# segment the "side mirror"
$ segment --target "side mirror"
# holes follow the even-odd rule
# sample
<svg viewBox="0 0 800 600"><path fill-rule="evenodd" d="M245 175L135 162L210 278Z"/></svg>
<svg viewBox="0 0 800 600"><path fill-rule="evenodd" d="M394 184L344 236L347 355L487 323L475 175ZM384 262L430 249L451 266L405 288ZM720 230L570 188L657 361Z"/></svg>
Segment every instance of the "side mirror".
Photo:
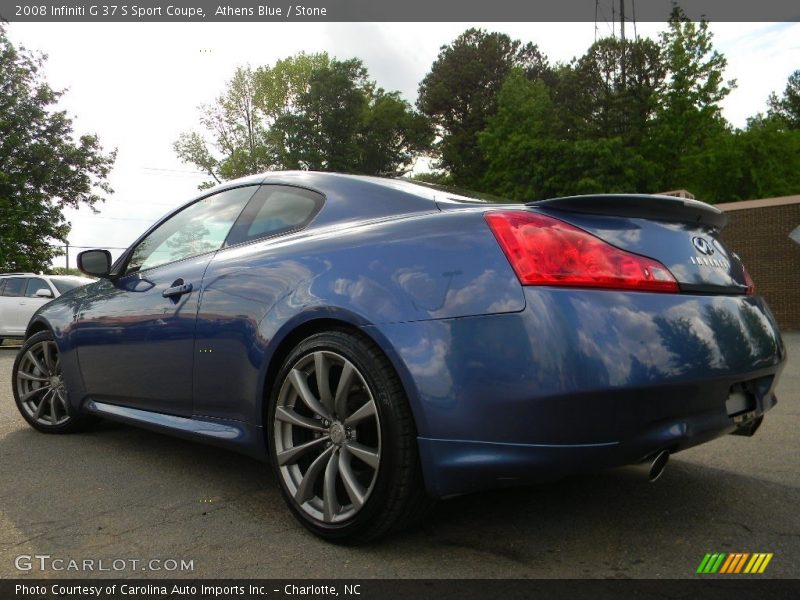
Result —
<svg viewBox="0 0 800 600"><path fill-rule="evenodd" d="M53 294L51 290L43 288L36 290L35 296L38 298L53 298Z"/></svg>
<svg viewBox="0 0 800 600"><path fill-rule="evenodd" d="M79 270L85 274L93 277L108 278L109 276L112 264L111 255L108 250L93 249L80 252L77 256L77 266Z"/></svg>

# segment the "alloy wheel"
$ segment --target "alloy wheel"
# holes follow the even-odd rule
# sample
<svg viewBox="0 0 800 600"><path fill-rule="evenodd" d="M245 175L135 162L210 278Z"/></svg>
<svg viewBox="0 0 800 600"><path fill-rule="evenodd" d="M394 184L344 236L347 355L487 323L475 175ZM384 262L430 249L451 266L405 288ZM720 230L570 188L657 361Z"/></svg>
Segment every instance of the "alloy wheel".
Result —
<svg viewBox="0 0 800 600"><path fill-rule="evenodd" d="M305 355L293 366L284 379L275 407L274 430L275 455L280 475L296 505L309 516L326 524L341 523L354 517L364 506L374 488L381 462L381 427L376 403L364 377L354 364L336 352L321 350Z"/></svg>
<svg viewBox="0 0 800 600"><path fill-rule="evenodd" d="M16 373L16 389L20 406L32 421L44 426L50 427L63 425L70 420L66 390L63 379L59 354L56 344L51 340L42 340L28 347L19 361Z"/></svg>

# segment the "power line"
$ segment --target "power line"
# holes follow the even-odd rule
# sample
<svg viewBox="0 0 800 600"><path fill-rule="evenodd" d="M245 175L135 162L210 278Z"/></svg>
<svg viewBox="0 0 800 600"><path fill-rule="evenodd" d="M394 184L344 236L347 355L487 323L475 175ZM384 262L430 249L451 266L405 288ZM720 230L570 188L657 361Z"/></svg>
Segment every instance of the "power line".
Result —
<svg viewBox="0 0 800 600"><path fill-rule="evenodd" d="M97 249L95 248L114 250L126 250L128 247L119 247L109 246L101 244L90 246L84 246L69 244L47 243L50 245L56 247L65 247L83 249Z"/></svg>
<svg viewBox="0 0 800 600"><path fill-rule="evenodd" d="M155 222L159 217L149 218L141 218L119 217L112 217L104 216L92 215L88 218L97 219L111 220L128 221L151 222Z"/></svg>
<svg viewBox="0 0 800 600"><path fill-rule="evenodd" d="M170 169L165 168L145 167L141 167L141 169L147 171L151 171L173 173L189 175L201 177L207 177L209 174L199 171L188 170Z"/></svg>

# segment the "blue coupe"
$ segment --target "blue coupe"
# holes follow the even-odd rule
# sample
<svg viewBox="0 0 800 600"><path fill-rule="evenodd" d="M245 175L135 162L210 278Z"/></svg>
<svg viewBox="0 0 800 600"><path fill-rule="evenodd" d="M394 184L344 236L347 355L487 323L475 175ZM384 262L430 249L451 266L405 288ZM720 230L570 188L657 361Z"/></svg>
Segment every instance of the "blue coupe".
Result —
<svg viewBox="0 0 800 600"><path fill-rule="evenodd" d="M786 354L776 323L738 257L718 237L727 217L706 203L666 196L622 195L581 196L517 204L412 181L309 172L284 172L255 176L223 184L171 213L148 230L113 264L107 250L89 250L78 256L79 268L99 281L69 292L41 308L33 317L13 369L13 392L20 412L31 426L46 433L71 433L102 417L237 450L270 462L291 510L306 528L329 540L352 543L374 539L411 522L433 499L597 469L645 463L650 479L657 478L670 454L729 433L752 435L776 400L774 391Z"/></svg>

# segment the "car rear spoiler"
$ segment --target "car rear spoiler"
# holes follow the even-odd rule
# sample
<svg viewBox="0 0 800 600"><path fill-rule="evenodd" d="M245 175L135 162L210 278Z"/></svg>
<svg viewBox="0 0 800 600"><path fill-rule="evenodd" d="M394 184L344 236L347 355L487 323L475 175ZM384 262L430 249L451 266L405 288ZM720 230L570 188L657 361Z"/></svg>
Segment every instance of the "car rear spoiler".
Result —
<svg viewBox="0 0 800 600"><path fill-rule="evenodd" d="M666 221L708 225L720 230L728 223L728 216L720 210L708 204L696 200L660 195L630 194L602 194L565 197L531 202L525 206L576 213L641 218Z"/></svg>

